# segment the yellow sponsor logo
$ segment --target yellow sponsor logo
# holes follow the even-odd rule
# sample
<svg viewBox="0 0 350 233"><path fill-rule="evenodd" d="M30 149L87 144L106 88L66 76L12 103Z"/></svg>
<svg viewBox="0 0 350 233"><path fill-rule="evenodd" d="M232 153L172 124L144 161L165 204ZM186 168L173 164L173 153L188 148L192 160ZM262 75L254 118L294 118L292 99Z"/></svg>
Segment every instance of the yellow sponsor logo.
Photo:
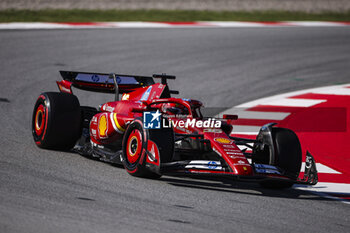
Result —
<svg viewBox="0 0 350 233"><path fill-rule="evenodd" d="M105 137L106 136L107 128L107 120L105 115L102 115L99 120L99 133L101 137Z"/></svg>
<svg viewBox="0 0 350 233"><path fill-rule="evenodd" d="M128 94L123 94L122 99L123 100L129 100L130 95Z"/></svg>
<svg viewBox="0 0 350 233"><path fill-rule="evenodd" d="M222 144L231 144L232 142L232 140L225 138L215 138L214 140Z"/></svg>
<svg viewBox="0 0 350 233"><path fill-rule="evenodd" d="M116 126L119 131L124 132L125 130L123 127L122 128L118 121L117 114L115 113L114 112L113 117L114 121Z"/></svg>

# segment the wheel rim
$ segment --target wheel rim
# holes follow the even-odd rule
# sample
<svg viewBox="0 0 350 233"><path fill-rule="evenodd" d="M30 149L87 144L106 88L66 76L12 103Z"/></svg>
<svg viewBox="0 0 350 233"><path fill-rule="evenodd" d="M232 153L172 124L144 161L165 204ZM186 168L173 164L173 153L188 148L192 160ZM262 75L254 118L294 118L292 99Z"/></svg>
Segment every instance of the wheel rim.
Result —
<svg viewBox="0 0 350 233"><path fill-rule="evenodd" d="M35 132L38 136L42 134L45 127L45 109L43 105L39 105L39 107L37 109L35 117L35 121L34 126Z"/></svg>
<svg viewBox="0 0 350 233"><path fill-rule="evenodd" d="M142 137L141 133L138 129L134 129L130 134L128 138L127 147L127 159L130 164L135 164L138 160L141 154L142 150Z"/></svg>

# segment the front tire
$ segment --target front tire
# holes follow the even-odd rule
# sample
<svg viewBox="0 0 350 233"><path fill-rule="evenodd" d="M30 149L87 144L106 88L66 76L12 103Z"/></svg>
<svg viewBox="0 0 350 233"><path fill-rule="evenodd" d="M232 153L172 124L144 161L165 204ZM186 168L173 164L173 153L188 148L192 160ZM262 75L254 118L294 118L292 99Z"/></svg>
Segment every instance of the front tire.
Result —
<svg viewBox="0 0 350 233"><path fill-rule="evenodd" d="M271 165L277 166L285 171L285 175L289 177L292 180L265 180L259 183L261 186L266 188L279 189L289 188L293 186L294 182L292 181L298 178L300 172L302 159L302 152L300 143L298 138L296 134L292 130L284 128L272 128L272 137L275 154L275 158ZM254 161L260 163L269 161L269 156L268 149L264 147L264 151L259 154L259 161Z"/></svg>
<svg viewBox="0 0 350 233"><path fill-rule="evenodd" d="M54 92L47 92L40 95L35 104L32 119L32 132L34 141L38 147L48 149L69 150L74 146L81 133L81 116L80 105L77 97L71 94Z"/></svg>

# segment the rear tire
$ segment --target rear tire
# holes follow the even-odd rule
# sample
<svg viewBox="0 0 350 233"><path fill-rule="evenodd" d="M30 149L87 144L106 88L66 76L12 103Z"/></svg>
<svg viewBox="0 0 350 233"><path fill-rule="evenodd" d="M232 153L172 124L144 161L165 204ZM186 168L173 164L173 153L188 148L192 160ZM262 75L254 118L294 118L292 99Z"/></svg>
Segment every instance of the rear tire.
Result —
<svg viewBox="0 0 350 233"><path fill-rule="evenodd" d="M298 138L296 134L292 130L284 128L279 128L275 127L277 128L272 128L272 136L273 142L275 146L275 161L271 164L281 168L285 171L287 176L294 180L298 178L300 172L302 159L302 152L300 143ZM269 188L278 189L289 188L294 185L292 181L285 180L267 180L260 183L262 187Z"/></svg>
<svg viewBox="0 0 350 233"><path fill-rule="evenodd" d="M38 147L48 149L69 150L74 146L81 134L81 116L80 105L77 97L71 94L54 92L47 92L40 95L35 104L33 113L32 124L32 130L33 138Z"/></svg>

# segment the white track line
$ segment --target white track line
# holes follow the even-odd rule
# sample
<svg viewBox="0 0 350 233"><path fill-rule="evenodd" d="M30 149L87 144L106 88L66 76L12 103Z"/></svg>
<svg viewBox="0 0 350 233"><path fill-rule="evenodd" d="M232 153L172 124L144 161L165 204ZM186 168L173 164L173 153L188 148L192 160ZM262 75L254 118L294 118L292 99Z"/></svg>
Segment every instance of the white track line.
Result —
<svg viewBox="0 0 350 233"><path fill-rule="evenodd" d="M0 23L0 29L60 29L71 28L71 26L67 25L58 24L52 23Z"/></svg>
<svg viewBox="0 0 350 233"><path fill-rule="evenodd" d="M290 113L276 112L269 112L251 111L242 111L237 113L240 119L257 119L276 120L282 120L286 118L286 117L290 115Z"/></svg>
<svg viewBox="0 0 350 233"><path fill-rule="evenodd" d="M313 191L321 192L334 193L349 193L350 196L350 184L340 183L339 183L320 182L313 186L303 185L297 185L295 186L299 189L305 189Z"/></svg>
<svg viewBox="0 0 350 233"><path fill-rule="evenodd" d="M350 94L350 88L346 88L342 87L344 88L337 88L325 90L320 90L314 91L311 93L319 94L336 95L344 95L349 96Z"/></svg>
<svg viewBox="0 0 350 233"><path fill-rule="evenodd" d="M223 111L225 112L220 113L220 115L225 114L234 114L239 116L239 119L257 119L276 120L282 120L286 118L291 113L281 112L273 112L253 111L247 111L246 108L232 108L230 109Z"/></svg>
<svg viewBox="0 0 350 233"><path fill-rule="evenodd" d="M350 197L350 188L349 184L339 184L332 183L320 182L314 186L298 185L294 185L294 188L297 189L306 191L311 192L322 197L339 201L346 204L350 204L350 201L339 197L333 196L331 194L342 194L349 195ZM340 192L334 192L335 189L338 190L340 189ZM326 190L331 190L329 194L329 191ZM336 185L338 186L333 186Z"/></svg>
<svg viewBox="0 0 350 233"><path fill-rule="evenodd" d="M319 104L323 102L326 102L326 100L320 100L302 99L298 99L282 98L282 99L270 101L266 102L265 105L277 106L292 107L310 107Z"/></svg>
<svg viewBox="0 0 350 233"><path fill-rule="evenodd" d="M311 27L316 27L333 26L339 26L339 24L343 24L344 27L346 25L343 23L334 22L330 22L322 21L324 22L318 21L286 21L285 23L289 24L293 26Z"/></svg>
<svg viewBox="0 0 350 233"><path fill-rule="evenodd" d="M218 21L199 21L195 22L178 23L156 22L107 22L89 23L90 25L79 24L69 23L46 23L42 22L34 23L23 23L19 22L9 23L0 23L0 30L3 29L72 29L95 28L199 28L203 27L210 28L234 28L245 27L243 28L252 27L311 27L343 27L350 26L350 23L338 22L316 21L303 21L297 22L293 21L279 22L252 22L230 21L226 22Z"/></svg>
<svg viewBox="0 0 350 233"><path fill-rule="evenodd" d="M349 194L350 197L350 184L342 183L334 183L324 182L320 182L313 186L303 185L298 185L294 186L298 189L301 189L310 191L323 192L330 193Z"/></svg>
<svg viewBox="0 0 350 233"><path fill-rule="evenodd" d="M169 28L169 25L163 23L149 22L107 22L103 23L104 27L123 28Z"/></svg>
<svg viewBox="0 0 350 233"><path fill-rule="evenodd" d="M254 126L238 125L233 125L233 130L231 131L235 134L253 135L257 135L261 127L259 126Z"/></svg>
<svg viewBox="0 0 350 233"><path fill-rule="evenodd" d="M343 174L339 172L321 163L316 163L316 166L318 173L322 173L335 174ZM303 172L305 169L305 162L302 163L301 171Z"/></svg>
<svg viewBox="0 0 350 233"><path fill-rule="evenodd" d="M207 24L211 26L218 27L260 27L267 26L267 25L257 22L248 22L230 21L226 22L218 21L201 21L201 23L203 23Z"/></svg>

